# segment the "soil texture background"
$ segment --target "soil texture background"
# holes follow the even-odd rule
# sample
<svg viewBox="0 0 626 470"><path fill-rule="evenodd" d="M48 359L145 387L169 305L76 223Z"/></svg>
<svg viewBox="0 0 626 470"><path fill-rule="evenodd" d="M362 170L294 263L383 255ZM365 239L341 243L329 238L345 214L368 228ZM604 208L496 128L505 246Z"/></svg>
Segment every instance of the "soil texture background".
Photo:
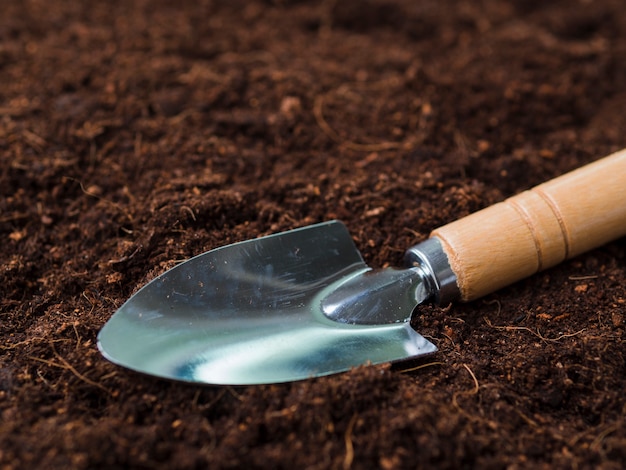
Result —
<svg viewBox="0 0 626 470"><path fill-rule="evenodd" d="M422 367L411 371L387 365L362 367L344 374L288 384L241 387L204 387L173 383L133 373L107 362L97 351L96 334L120 305L141 286L182 260L218 246L336 218L345 222L369 265L400 265L405 248L426 238L432 229L626 146L626 5L623 0L478 0L249 1L153 0L74 2L59 0L3 0L0 15L0 320L0 468L311 468L623 468L626 458L626 370L624 345L626 306L626 240L617 241L474 302L447 308L423 307L412 323L441 350Z"/></svg>

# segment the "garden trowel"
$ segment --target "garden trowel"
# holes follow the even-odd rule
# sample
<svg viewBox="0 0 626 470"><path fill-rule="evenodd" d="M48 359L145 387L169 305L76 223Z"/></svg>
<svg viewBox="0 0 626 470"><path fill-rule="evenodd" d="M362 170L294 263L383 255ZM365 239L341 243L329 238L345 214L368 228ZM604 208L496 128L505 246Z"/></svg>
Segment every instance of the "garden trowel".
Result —
<svg viewBox="0 0 626 470"><path fill-rule="evenodd" d="M409 321L415 308L426 301L444 305L456 300L471 301L539 271L615 239L626 235L626 149L431 232L430 238L407 250L404 268L371 269L364 262L345 225L335 220L210 250L172 268L143 287L118 310L98 334L98 346L106 359L130 369L158 377L196 383L242 385L293 381L345 371L360 365L398 361L430 354L438 348L411 328Z"/></svg>

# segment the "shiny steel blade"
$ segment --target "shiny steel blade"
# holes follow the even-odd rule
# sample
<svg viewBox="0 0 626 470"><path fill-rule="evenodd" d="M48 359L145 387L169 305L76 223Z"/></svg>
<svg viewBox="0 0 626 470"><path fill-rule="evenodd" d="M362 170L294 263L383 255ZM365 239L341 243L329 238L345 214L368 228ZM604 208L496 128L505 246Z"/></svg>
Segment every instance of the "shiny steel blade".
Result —
<svg viewBox="0 0 626 470"><path fill-rule="evenodd" d="M338 286L347 285L353 291L354 280L370 272L343 223L332 221L218 248L195 257L166 272L142 288L119 309L99 333L98 346L105 357L115 363L140 372L164 378L198 383L239 385L286 382L345 371L363 364L396 361L434 352L436 347L412 330L407 321L414 306L425 299L414 298L408 307L394 306L387 319L380 313L362 324L335 321L327 310L336 308ZM360 319L367 296L360 295L358 305ZM397 308L406 308L408 312L398 313ZM419 276L410 282L421 283Z"/></svg>

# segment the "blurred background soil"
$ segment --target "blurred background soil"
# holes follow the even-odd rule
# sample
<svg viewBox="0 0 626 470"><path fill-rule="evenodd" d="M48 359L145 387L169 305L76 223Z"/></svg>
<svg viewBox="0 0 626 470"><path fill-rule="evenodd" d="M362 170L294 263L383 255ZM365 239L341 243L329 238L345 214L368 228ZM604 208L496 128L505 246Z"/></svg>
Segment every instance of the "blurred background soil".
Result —
<svg viewBox="0 0 626 470"><path fill-rule="evenodd" d="M61 0L3 0L0 16L0 330L0 468L356 468L623 468L626 458L624 317L626 313L626 241L620 240L473 303L443 309L425 306L413 319L415 327L439 346L440 352L422 368L408 372L386 365L360 368L345 374L284 385L244 387L200 387L167 382L126 371L103 360L94 344L98 330L134 291L181 260L222 245L337 217L346 223L368 263L374 266L398 265L406 247L427 237L431 229L626 146L626 4L621 0L530 1L518 0L208 1L204 0L76 2Z"/></svg>

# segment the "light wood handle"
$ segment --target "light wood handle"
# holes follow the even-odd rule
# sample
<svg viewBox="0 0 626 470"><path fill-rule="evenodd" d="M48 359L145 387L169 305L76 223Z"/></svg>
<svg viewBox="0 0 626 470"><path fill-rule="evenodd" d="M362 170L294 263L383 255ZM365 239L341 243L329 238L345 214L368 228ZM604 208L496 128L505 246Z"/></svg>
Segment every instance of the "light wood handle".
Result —
<svg viewBox="0 0 626 470"><path fill-rule="evenodd" d="M626 235L626 149L616 153L578 169L433 231L431 237L437 237L441 242L457 281L462 301L473 300L584 252Z"/></svg>

